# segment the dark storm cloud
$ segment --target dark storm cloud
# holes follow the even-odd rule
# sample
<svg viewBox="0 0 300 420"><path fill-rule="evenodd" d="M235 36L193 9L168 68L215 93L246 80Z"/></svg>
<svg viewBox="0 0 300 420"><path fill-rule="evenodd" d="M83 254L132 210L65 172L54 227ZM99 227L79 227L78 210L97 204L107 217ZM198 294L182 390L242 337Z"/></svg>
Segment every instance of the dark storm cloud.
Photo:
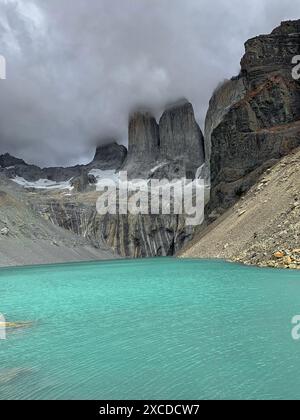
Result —
<svg viewBox="0 0 300 420"><path fill-rule="evenodd" d="M95 144L113 137L126 145L128 112L138 106L150 107L158 114L165 104L182 97L186 97L193 102L199 122L202 126L211 93L220 81L239 72L239 62L244 50L243 43L249 37L269 32L284 19L300 18L300 4L294 1L264 0L226 1L220 0L104 0L0 0L0 53L7 58L7 80L0 82L0 152L8 151L38 164L65 164L91 159Z"/></svg>

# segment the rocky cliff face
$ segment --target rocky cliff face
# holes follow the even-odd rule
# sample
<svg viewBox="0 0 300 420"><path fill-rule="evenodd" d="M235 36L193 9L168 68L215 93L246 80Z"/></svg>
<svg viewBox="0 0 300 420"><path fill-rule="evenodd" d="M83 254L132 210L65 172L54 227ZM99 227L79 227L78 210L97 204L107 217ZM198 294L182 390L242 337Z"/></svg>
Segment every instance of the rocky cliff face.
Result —
<svg viewBox="0 0 300 420"><path fill-rule="evenodd" d="M204 151L204 139L200 128L195 119L194 111L192 106L189 102L185 101L169 107L162 116L159 123L160 147L161 157L169 162L180 158L186 163L186 172L187 178L192 179L195 177L197 170L205 160Z"/></svg>
<svg viewBox="0 0 300 420"><path fill-rule="evenodd" d="M103 170L119 170L123 164L125 160L127 155L127 151L126 147L118 144L114 142L111 142L104 146L97 147L93 161L87 166L88 169L93 168L99 168Z"/></svg>
<svg viewBox="0 0 300 420"><path fill-rule="evenodd" d="M0 167L5 168L16 165L25 165L25 164L24 160L16 158L7 153L5 154L0 156Z"/></svg>
<svg viewBox="0 0 300 420"><path fill-rule="evenodd" d="M128 172L129 178L158 178L177 179L185 176L189 179L194 179L198 169L204 162L204 139L200 128L195 119L193 107L188 101L184 100L170 106L163 114L158 124L153 116L149 113L143 113L139 112L132 115L129 124L129 132L128 141L129 147L127 161L123 168Z"/></svg>
<svg viewBox="0 0 300 420"><path fill-rule="evenodd" d="M91 169L116 171L126 169L130 178L158 179L193 178L201 173L211 182L211 198L208 207L208 220L212 221L235 203L259 178L264 171L300 145L300 84L292 78L292 58L300 53L300 21L283 23L270 34L253 38L246 43L239 76L223 83L215 92L211 100L206 120L205 137L205 147L202 133L196 122L192 105L186 101L175 104L166 110L158 123L149 112L136 112L129 119L129 150L114 143L97 149L94 160L88 165L69 168L39 168L7 155L0 156L0 172L11 178L17 176L34 181L43 178L54 181L72 180L73 191L69 193L62 191L28 191L27 196L35 210L54 224L78 234L96 246L104 243L124 257L143 257L174 254L193 237L194 229L185 226L185 216L169 215L134 216L130 215L112 215L100 216L95 209L98 196L95 190L96 176L90 173ZM243 212L236 217L241 220ZM202 166L205 157L206 165Z"/></svg>
<svg viewBox="0 0 300 420"><path fill-rule="evenodd" d="M62 229L57 224L53 224L47 215L35 211L32 204L37 202L39 195L37 192L32 193L25 190L9 180L4 176L0 174L0 267L7 266L60 263L68 261L79 261L107 259L117 258L108 246L104 245L103 241L99 240L96 247L91 244L90 240L81 236L76 235L69 230ZM53 197L52 202L56 202Z"/></svg>
<svg viewBox="0 0 300 420"><path fill-rule="evenodd" d="M116 143L111 143L97 148L94 159L87 165L79 165L72 167L59 167L41 168L35 165L28 164L21 159L16 158L8 154L2 155L0 157L0 172L7 176L9 178L21 177L28 181L37 181L41 179L45 179L57 182L67 181L71 179L83 177L87 178L88 173L93 169L110 170L119 170L125 160L127 153L127 148Z"/></svg>
<svg viewBox="0 0 300 420"><path fill-rule="evenodd" d="M122 169L123 171L127 171L129 178L147 178L148 173L155 165L159 157L159 127L154 117L148 112L135 112L130 118L128 132L128 156L125 164Z"/></svg>
<svg viewBox="0 0 300 420"><path fill-rule="evenodd" d="M245 44L246 51L241 63L241 72L239 76L231 81L225 83L217 91L211 101L206 123L206 138L208 154L210 158L211 178L212 189L209 209L221 213L239 199L254 183L265 169L271 166L283 156L289 153L300 144L300 84L292 78L292 58L300 53L300 29L299 21L283 23L270 34L257 37L250 40Z"/></svg>
<svg viewBox="0 0 300 420"><path fill-rule="evenodd" d="M6 155L3 161L2 173L11 178L20 177L31 182L27 194L30 204L38 214L56 225L82 237L98 248L104 244L122 257L146 257L174 255L190 240L193 234L193 228L185 224L186 216L174 214L124 215L98 215L95 205L100 194L96 191L97 173L108 170L107 177L115 176L118 171L127 171L129 178L158 179L177 179L187 176L194 179L197 169L204 163L204 142L202 133L195 119L192 105L186 101L166 109L159 124L149 112L137 112L131 115L129 123L129 144L128 155L126 148L113 143L97 148L93 161L87 165L80 165L70 168L47 168L43 169ZM67 183L71 191L52 189L36 189L33 184L41 179Z"/></svg>
<svg viewBox="0 0 300 420"><path fill-rule="evenodd" d="M130 214L124 215L99 215L96 210L96 204L99 194L95 192L74 193L70 196L56 193L47 193L42 194L28 193L30 201L36 212L54 224L83 237L97 248L103 243L120 256L137 258L142 257L171 256L178 252L193 237L193 228L185 225L185 215L134 215Z"/></svg>
<svg viewBox="0 0 300 420"><path fill-rule="evenodd" d="M242 99L246 91L243 78L234 78L231 80L226 80L217 88L213 94L209 104L209 108L206 116L205 125L205 148L206 164L209 169L210 174L210 166L211 152L212 134L217 127L221 124L223 119L232 106L240 100Z"/></svg>

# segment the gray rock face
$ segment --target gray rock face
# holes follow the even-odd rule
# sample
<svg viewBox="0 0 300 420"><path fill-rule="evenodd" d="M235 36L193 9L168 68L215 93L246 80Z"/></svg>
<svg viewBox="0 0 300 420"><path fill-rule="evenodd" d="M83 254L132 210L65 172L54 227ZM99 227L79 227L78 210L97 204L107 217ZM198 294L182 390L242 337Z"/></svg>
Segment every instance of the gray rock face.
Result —
<svg viewBox="0 0 300 420"><path fill-rule="evenodd" d="M292 59L295 55L299 55L300 49L300 36L299 21L285 21L269 35L262 35L248 40L245 44L245 54L241 61L241 73L245 77L250 88L255 88L263 82L268 81L271 76L280 76L286 80L291 80L292 63Z"/></svg>
<svg viewBox="0 0 300 420"><path fill-rule="evenodd" d="M92 246L89 240L84 238L84 235L79 236L60 228L49 219L46 214L38 213L31 207L40 200L43 204L43 194L31 193L23 189L0 174L0 266L8 266L57 263L73 261L95 260L115 258L116 257L106 245L99 240L96 248ZM45 194L45 198L48 198L48 194Z"/></svg>
<svg viewBox="0 0 300 420"><path fill-rule="evenodd" d="M213 132L218 126L222 121L227 113L231 108L234 104L241 100L245 93L244 79L240 78L236 78L224 81L214 92L209 104L209 108L206 116L205 125L205 162L209 173L210 171L211 147L211 137Z"/></svg>
<svg viewBox="0 0 300 420"><path fill-rule="evenodd" d="M193 233L193 228L185 225L185 215L109 215L98 215L95 204L99 195L93 194L78 194L70 198L63 198L59 200L55 197L48 194L44 197L34 197L33 205L36 211L45 218L49 219L55 224L74 233L83 237L97 247L104 243L117 254L123 257L130 257L135 258L161 256L172 256L191 240Z"/></svg>
<svg viewBox="0 0 300 420"><path fill-rule="evenodd" d="M102 170L107 169L107 170L111 169L119 170L125 160L127 155L127 149L123 146L116 143L112 143L107 145L99 147L96 150L95 156L93 160L89 166L97 167Z"/></svg>
<svg viewBox="0 0 300 420"><path fill-rule="evenodd" d="M28 164L22 160L11 157L10 161L11 163L16 162L10 166L5 165L5 168L0 169L1 172L5 174L9 178L13 178L17 176L21 177L29 181L36 181L40 179L48 179L52 181L58 182L68 180L75 176L79 176L81 172L82 167L79 165L75 167L69 168L54 167L48 168L43 169L37 166ZM0 160L6 156L0 156Z"/></svg>
<svg viewBox="0 0 300 420"><path fill-rule="evenodd" d="M1 170L7 177L12 178L16 177L17 176L22 177L29 181L36 181L44 177L42 176L42 172L41 168L38 167L33 165L29 165L24 162L23 163L17 164L11 166Z"/></svg>
<svg viewBox="0 0 300 420"><path fill-rule="evenodd" d="M135 113L131 118L129 124L129 147L127 159L123 169L127 171L130 178L148 178L150 177L161 178L161 170L157 171L152 169L164 167L164 173L168 179L186 176L190 179L194 179L197 169L204 163L204 139L201 131L195 119L193 107L188 101L182 101L166 109L158 125L154 117L149 113ZM181 168L177 168L181 161ZM167 166L170 170L166 173Z"/></svg>
<svg viewBox="0 0 300 420"><path fill-rule="evenodd" d="M32 206L42 217L63 228L83 237L96 247L104 243L120 255L124 257L145 257L173 255L192 238L194 229L185 223L186 216L173 214L169 215L112 215L100 216L96 210L96 202L99 194L95 192L95 179L88 175L91 169L99 169L103 170L118 169L127 170L129 178L177 179L187 176L194 178L196 170L203 162L203 136L195 121L192 105L185 103L167 110L161 121L161 130L154 117L149 112L139 112L132 115L129 124L129 148L128 155L125 147L112 144L98 148L92 162L88 165L69 168L48 168L42 169L24 162L14 166L9 171L5 170L8 177L21 176L30 181L35 181L41 178L45 178L55 181L63 181L72 179L71 184L74 188L71 195L63 193L52 192L32 192ZM164 139L164 149L160 149L160 130ZM176 143L176 149L168 152L167 147L173 148Z"/></svg>
<svg viewBox="0 0 300 420"><path fill-rule="evenodd" d="M138 160L150 160L154 161L158 158L159 148L159 131L157 123L154 117L148 112L144 113L137 112L130 118L129 127L129 155Z"/></svg>
<svg viewBox="0 0 300 420"><path fill-rule="evenodd" d="M197 170L204 162L204 140L200 128L195 119L194 111L192 105L188 102L185 101L168 108L162 116L159 124L160 146L160 155L162 159L173 160L181 157L185 163L187 176L189 178L194 178Z"/></svg>
<svg viewBox="0 0 300 420"><path fill-rule="evenodd" d="M0 156L0 167L6 168L11 166L18 165L22 165L26 163L21 159L16 158L7 153L5 154Z"/></svg>
<svg viewBox="0 0 300 420"><path fill-rule="evenodd" d="M260 36L250 40L245 45L246 51L241 63L241 75L231 82L225 83L217 92L211 102L206 122L206 140L210 152L211 181L212 186L209 210L217 209L221 213L229 207L256 182L261 173L295 148L300 145L300 84L292 78L292 58L300 53L300 42L299 21L283 23L269 35Z"/></svg>
<svg viewBox="0 0 300 420"><path fill-rule="evenodd" d="M147 174L155 164L155 163L159 157L159 130L158 125L154 117L148 112L136 112L130 117L128 133L128 154L126 162L122 170L127 171L130 178L146 177Z"/></svg>
<svg viewBox="0 0 300 420"><path fill-rule="evenodd" d="M177 158L172 160L166 160L155 167L151 171L148 177L152 179L160 179L158 180L165 179L171 181L175 179L180 179L186 177L188 171L186 165L186 160L183 158Z"/></svg>
<svg viewBox="0 0 300 420"><path fill-rule="evenodd" d="M59 167L41 168L37 166L28 164L21 159L14 158L8 154L0 156L0 163L2 167L1 171L9 178L13 178L17 176L22 177L28 181L36 181L40 179L46 179L57 182L66 181L77 178L77 182L79 178L85 176L87 180L88 173L91 169L112 170L119 170L125 159L127 154L127 150L124 146L118 145L116 142L97 148L93 161L87 165L79 165L72 167Z"/></svg>
<svg viewBox="0 0 300 420"><path fill-rule="evenodd" d="M185 245L191 240L193 233L193 228L185 226L185 220L184 216L165 215L149 215L137 216L127 215L125 216L116 216L115 219L111 217L103 217L100 223L102 235L105 243L118 254L124 257L131 257L136 258L162 256L173 256Z"/></svg>

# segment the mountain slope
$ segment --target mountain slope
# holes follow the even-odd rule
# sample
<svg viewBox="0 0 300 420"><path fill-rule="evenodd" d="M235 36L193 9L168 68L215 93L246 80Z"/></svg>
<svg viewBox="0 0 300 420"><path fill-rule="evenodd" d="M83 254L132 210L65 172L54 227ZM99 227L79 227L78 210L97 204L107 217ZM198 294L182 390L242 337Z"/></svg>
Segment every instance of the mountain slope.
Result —
<svg viewBox="0 0 300 420"><path fill-rule="evenodd" d="M244 197L222 216L200 234L178 255L184 258L220 258L263 266L293 268L300 268L300 148L292 153L266 172Z"/></svg>
<svg viewBox="0 0 300 420"><path fill-rule="evenodd" d="M81 261L107 259L117 257L106 246L102 245L97 249L92 246L87 240L63 229L42 218L35 212L27 201L27 198L22 189L4 177L0 175L0 266L8 266L56 263L71 261Z"/></svg>
<svg viewBox="0 0 300 420"><path fill-rule="evenodd" d="M66 230L85 238L91 245L100 246L104 243L113 251L123 257L148 257L173 255L192 238L193 229L185 224L185 215L170 214L124 215L113 214L101 215L97 213L96 204L100 195L96 188L99 180L106 179L118 182L118 171L127 171L128 179L179 179L186 176L190 179L194 179L198 170L204 163L204 138L196 121L192 104L184 100L168 106L158 124L153 116L147 112L135 112L129 119L128 156L126 147L112 143L97 149L94 160L90 164L66 168L39 168L7 154L0 156L0 173L22 186L24 197L41 217Z"/></svg>

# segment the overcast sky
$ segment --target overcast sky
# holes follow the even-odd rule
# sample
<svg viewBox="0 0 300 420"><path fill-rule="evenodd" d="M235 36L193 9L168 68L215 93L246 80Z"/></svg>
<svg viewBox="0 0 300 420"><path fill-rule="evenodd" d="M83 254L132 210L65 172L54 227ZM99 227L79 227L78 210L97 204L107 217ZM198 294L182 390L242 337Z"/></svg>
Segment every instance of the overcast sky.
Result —
<svg viewBox="0 0 300 420"><path fill-rule="evenodd" d="M0 53L7 59L7 80L0 80L0 153L9 152L39 165L69 164L89 161L93 155L95 145L113 137L120 143L126 144L128 114L134 108L140 106L153 108L157 115L166 103L185 97L193 103L198 120L202 127L211 94L220 81L239 73L239 61L244 51L244 42L250 37L269 32L283 20L300 18L300 2L293 0L67 0L0 0Z"/></svg>

